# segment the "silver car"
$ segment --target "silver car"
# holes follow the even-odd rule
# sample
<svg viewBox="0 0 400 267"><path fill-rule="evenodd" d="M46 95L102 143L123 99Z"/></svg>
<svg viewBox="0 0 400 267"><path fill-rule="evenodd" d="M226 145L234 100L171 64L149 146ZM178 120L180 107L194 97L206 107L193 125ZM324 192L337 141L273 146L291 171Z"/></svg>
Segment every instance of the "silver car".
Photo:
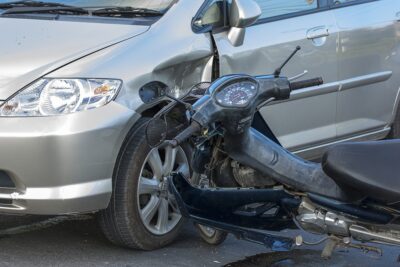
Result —
<svg viewBox="0 0 400 267"><path fill-rule="evenodd" d="M308 158L318 158L327 147L338 142L353 140L369 140L400 136L400 117L398 110L400 75L400 0L122 0L118 1L88 0L53 0L45 2L29 1L10 2L1 0L0 8L0 212L8 213L53 215L98 212L100 224L107 238L118 245L148 250L164 246L173 240L182 224L181 217L174 201L168 194L165 179L173 170L190 176L190 146L173 149L166 147L151 148L147 145L144 124L167 103L167 99L146 104L139 97L140 93L165 91L179 98L193 85L232 73L265 74L273 72L298 45L303 48L283 70L285 75L294 79L321 76L325 79L325 85L299 91L288 101L267 106L254 118L254 127L299 155Z"/></svg>

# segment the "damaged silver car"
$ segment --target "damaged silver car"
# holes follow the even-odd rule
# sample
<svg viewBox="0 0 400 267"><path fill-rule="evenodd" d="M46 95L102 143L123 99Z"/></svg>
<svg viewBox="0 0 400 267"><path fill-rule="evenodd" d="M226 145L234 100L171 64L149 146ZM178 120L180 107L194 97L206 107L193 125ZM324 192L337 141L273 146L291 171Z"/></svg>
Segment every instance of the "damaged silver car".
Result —
<svg viewBox="0 0 400 267"><path fill-rule="evenodd" d="M326 84L296 92L288 101L275 103L265 107L256 114L253 124L256 129L297 154L308 159L318 158L330 145L347 140L371 140L400 136L400 116L397 111L400 80L399 56L400 50L400 2L396 0L174 0L131 0L109 1L97 0L1 1L0 8L0 213L58 215L97 212L100 224L108 239L117 245L148 250L161 247L174 240L183 221L174 200L167 191L166 177L172 172L180 172L189 178L191 147L187 145L174 149L163 146L152 148L147 144L144 124L168 103L168 98L146 104L139 95L144 92L151 98L162 92L180 98L195 84L212 81L223 75L233 73L261 74L270 73L299 45L302 49L283 73L293 79L322 76Z"/></svg>

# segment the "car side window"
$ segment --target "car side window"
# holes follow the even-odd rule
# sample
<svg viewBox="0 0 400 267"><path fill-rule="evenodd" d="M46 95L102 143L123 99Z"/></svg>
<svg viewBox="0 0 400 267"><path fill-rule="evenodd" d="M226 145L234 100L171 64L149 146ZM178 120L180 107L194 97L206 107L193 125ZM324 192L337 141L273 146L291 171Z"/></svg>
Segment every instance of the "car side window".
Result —
<svg viewBox="0 0 400 267"><path fill-rule="evenodd" d="M287 15L293 13L310 10L318 8L318 0L255 0L259 5L262 11L261 19L269 18L283 15Z"/></svg>

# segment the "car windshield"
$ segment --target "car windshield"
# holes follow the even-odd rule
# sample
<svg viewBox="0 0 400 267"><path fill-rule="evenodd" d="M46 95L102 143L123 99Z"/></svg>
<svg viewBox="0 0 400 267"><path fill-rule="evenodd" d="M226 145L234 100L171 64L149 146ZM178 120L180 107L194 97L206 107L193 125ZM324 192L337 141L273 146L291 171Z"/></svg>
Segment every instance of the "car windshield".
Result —
<svg viewBox="0 0 400 267"><path fill-rule="evenodd" d="M155 10L159 11L163 11L170 7L176 0L112 0L114 1L106 0L45 0L42 2L59 4L80 7L125 7L142 8ZM0 0L0 4L4 3L8 3L13 2L8 0Z"/></svg>

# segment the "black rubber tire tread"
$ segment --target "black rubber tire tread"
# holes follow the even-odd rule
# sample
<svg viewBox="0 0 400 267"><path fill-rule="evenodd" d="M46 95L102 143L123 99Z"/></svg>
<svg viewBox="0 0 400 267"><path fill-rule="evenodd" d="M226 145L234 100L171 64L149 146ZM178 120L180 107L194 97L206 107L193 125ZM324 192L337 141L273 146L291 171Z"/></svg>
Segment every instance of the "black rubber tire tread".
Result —
<svg viewBox="0 0 400 267"><path fill-rule="evenodd" d="M183 218L178 224L173 231L161 236L157 236L148 231L141 221L139 212L137 208L137 200L136 195L130 192L137 192L138 181L137 181L143 160L151 149L147 144L145 134L145 126L150 118L141 118L137 123L128 136L130 136L125 142L114 172L113 185L113 193L108 208L102 211L98 215L98 219L100 226L108 240L117 245L134 249L149 250L157 249L165 246L174 241L184 221Z"/></svg>

